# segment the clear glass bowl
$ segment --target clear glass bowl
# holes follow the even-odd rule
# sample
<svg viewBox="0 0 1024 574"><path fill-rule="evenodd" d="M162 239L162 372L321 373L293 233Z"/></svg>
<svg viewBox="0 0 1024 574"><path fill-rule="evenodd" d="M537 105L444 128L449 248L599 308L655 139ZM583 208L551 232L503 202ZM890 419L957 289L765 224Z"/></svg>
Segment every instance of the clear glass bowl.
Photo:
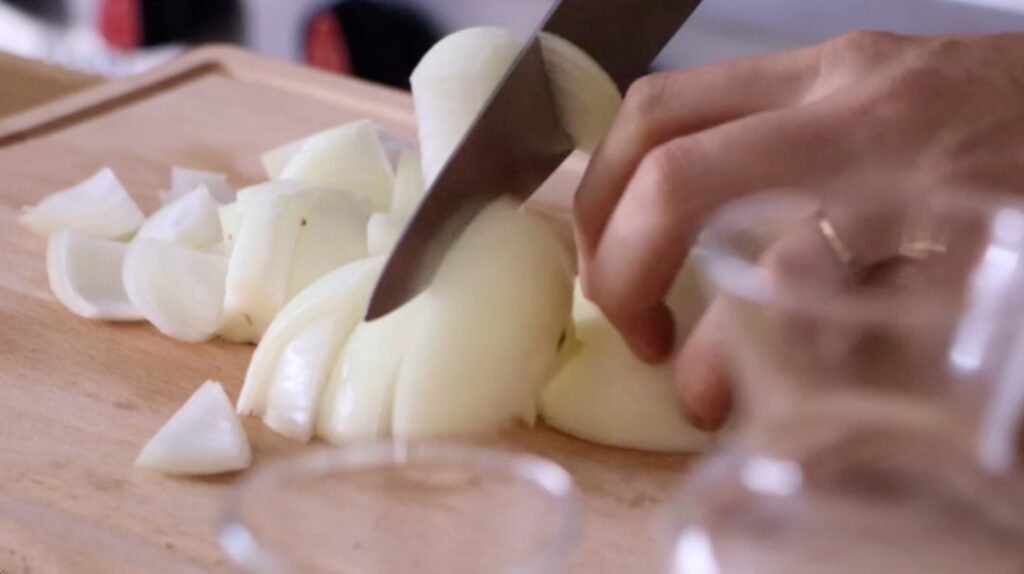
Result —
<svg viewBox="0 0 1024 574"><path fill-rule="evenodd" d="M243 571L255 574L389 574L396 573L451 574L548 574L557 572L576 543L580 532L580 512L574 485L568 473L554 462L533 456L469 447L431 443L383 443L329 449L282 462L256 473L233 493L222 524L220 537L222 549Z"/></svg>
<svg viewBox="0 0 1024 574"><path fill-rule="evenodd" d="M717 293L733 374L739 423L732 448L700 469L685 490L674 544L672 574L843 574L856 572L1019 573L1024 569L1024 495L1016 461L1024 392L1024 204L1014 199L975 193L919 193L891 190L885 194L831 196L776 192L742 200L720 211L702 234L697 251L706 280ZM853 197L857 203L842 203L836 197Z"/></svg>

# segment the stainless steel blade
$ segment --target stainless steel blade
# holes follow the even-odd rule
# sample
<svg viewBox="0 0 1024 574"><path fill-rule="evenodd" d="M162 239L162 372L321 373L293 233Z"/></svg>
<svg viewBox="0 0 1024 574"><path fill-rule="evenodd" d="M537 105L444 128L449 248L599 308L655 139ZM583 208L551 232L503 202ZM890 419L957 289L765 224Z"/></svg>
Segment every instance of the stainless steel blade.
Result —
<svg viewBox="0 0 1024 574"><path fill-rule="evenodd" d="M510 196L525 201L552 174L572 151L572 143L560 124L548 80L538 37L535 33L436 180L390 256L368 307L366 320L374 320L405 304L429 284L449 247L483 207L499 197ZM699 4L701 0L560 0L539 29L563 37L590 53L623 89L644 71Z"/></svg>

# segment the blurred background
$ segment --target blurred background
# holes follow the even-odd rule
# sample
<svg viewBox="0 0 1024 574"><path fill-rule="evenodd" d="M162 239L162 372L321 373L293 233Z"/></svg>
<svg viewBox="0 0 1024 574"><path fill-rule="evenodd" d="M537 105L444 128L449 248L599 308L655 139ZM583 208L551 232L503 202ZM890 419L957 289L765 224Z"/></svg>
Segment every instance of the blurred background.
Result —
<svg viewBox="0 0 1024 574"><path fill-rule="evenodd" d="M439 37L461 27L494 23L528 33L552 4L547 0L0 0L0 51L110 78L137 73L162 63L194 44L206 42L231 42L268 55L402 87L419 56ZM662 68L685 68L716 61L815 43L852 29L881 29L909 33L972 33L1024 30L1024 0L725 0L706 0L697 14L666 50L655 66Z"/></svg>

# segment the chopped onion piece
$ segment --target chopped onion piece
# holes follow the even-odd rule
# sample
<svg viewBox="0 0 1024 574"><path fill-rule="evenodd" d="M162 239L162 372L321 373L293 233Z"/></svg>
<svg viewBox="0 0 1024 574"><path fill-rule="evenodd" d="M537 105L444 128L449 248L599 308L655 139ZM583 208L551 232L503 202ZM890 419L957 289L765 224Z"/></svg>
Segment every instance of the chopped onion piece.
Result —
<svg viewBox="0 0 1024 574"><path fill-rule="evenodd" d="M318 278L341 265L366 256L366 225L369 213L358 200L344 193L321 189L299 182L271 182L238 197L237 206L246 205L231 252L225 293L224 318L220 334L229 340L239 342L256 342L280 309L296 294Z"/></svg>
<svg viewBox="0 0 1024 574"><path fill-rule="evenodd" d="M137 466L168 474L181 475L210 475L241 470L249 467L251 463L251 450L241 423L220 383L213 381L206 381L147 443L135 462Z"/></svg>
<svg viewBox="0 0 1024 574"><path fill-rule="evenodd" d="M129 248L125 259L123 275L125 289L131 302L155 327L167 336L184 341L197 342L209 339L218 329L224 296L224 288L227 270L227 258L194 250L165 241L149 239L136 239Z"/></svg>
<svg viewBox="0 0 1024 574"><path fill-rule="evenodd" d="M423 169L420 153L414 150L408 149L399 155L392 197L391 212L411 214L416 210L423 199L427 190L423 175Z"/></svg>
<svg viewBox="0 0 1024 574"><path fill-rule="evenodd" d="M266 173L271 180L275 180L280 179L281 174L287 166L290 161L294 158L306 143L316 135L314 135L282 145L263 154L260 159Z"/></svg>
<svg viewBox="0 0 1024 574"><path fill-rule="evenodd" d="M372 256L388 254L393 250L409 220L409 216L395 213L375 213L368 219L366 236L368 253Z"/></svg>
<svg viewBox="0 0 1024 574"><path fill-rule="evenodd" d="M111 169L103 168L88 179L72 187L46 197L38 205L24 208L18 222L37 234L46 236L56 232L68 230L99 239L118 239L128 237L140 227L145 218L142 212Z"/></svg>
<svg viewBox="0 0 1024 574"><path fill-rule="evenodd" d="M175 166L173 165L171 175L171 190L160 192L159 196L162 203L167 204L174 202L201 186L206 187L212 196L220 203L228 203L234 200L233 193L224 174Z"/></svg>
<svg viewBox="0 0 1024 574"><path fill-rule="evenodd" d="M346 336L361 319L373 287L384 263L383 257L359 260L345 265L319 279L296 296L274 319L256 349L249 366L237 407L239 413L261 415L266 411L268 394L278 371L278 366L285 349L310 326L326 317L334 318L340 338Z"/></svg>
<svg viewBox="0 0 1024 574"><path fill-rule="evenodd" d="M200 186L164 206L148 218L139 231L135 238L163 240L198 249L208 248L222 241L222 231L218 211L219 205L205 185Z"/></svg>
<svg viewBox="0 0 1024 574"><path fill-rule="evenodd" d="M387 316L370 323L361 323L351 335L331 374L330 381L322 396L316 434L325 440L338 444L354 440L369 440L387 437L391 431L391 417L398 372L407 348L410 335L420 317L424 299L420 297Z"/></svg>
<svg viewBox="0 0 1024 574"><path fill-rule="evenodd" d="M514 202L500 201L483 210L451 248L424 296L422 315L413 328L397 382L393 418L393 434L400 438L423 438L495 431L518 418L530 422L535 413L535 397L556 367L560 340L571 320L572 290L572 258L565 246L538 217L522 212Z"/></svg>
<svg viewBox="0 0 1024 574"><path fill-rule="evenodd" d="M541 414L549 426L582 439L610 446L660 452L697 452L705 450L711 444L712 436L695 429L683 417L676 395L671 365L649 365L637 358L619 333L594 304L584 298L581 290L577 287L573 310L578 347L574 354L542 392L540 403ZM699 302L703 299L699 291L681 294Z"/></svg>
<svg viewBox="0 0 1024 574"><path fill-rule="evenodd" d="M361 120L341 126L318 135L306 141L280 174L282 180L294 179L327 188L346 191L368 201L376 210L385 211L390 208L390 196L394 176L392 167L374 124L369 120Z"/></svg>
<svg viewBox="0 0 1024 574"><path fill-rule="evenodd" d="M50 236L47 248L47 271L51 289L59 301L75 314L85 318L115 321L134 321L143 319L142 314L133 305L126 294L121 277L127 248L126 244L109 240L91 238L73 231L61 231Z"/></svg>

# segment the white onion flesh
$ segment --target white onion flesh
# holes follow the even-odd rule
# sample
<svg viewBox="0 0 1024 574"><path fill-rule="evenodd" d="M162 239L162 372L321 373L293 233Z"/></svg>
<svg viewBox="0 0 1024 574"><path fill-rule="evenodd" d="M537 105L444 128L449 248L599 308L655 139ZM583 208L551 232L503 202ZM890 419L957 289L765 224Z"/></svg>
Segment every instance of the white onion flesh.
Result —
<svg viewBox="0 0 1024 574"><path fill-rule="evenodd" d="M387 211L390 207L390 197L394 176L393 169L376 128L371 120L360 120L333 129L306 140L280 174L281 180L298 180L330 189L346 191L369 202L376 211Z"/></svg>
<svg viewBox="0 0 1024 574"><path fill-rule="evenodd" d="M573 314L578 345L573 355L541 393L540 407L541 415L549 426L582 439L610 446L658 452L699 452L707 449L712 441L711 435L698 431L684 419L679 406L673 381L673 371L671 365L648 365L636 357L620 334L595 305L584 298L581 289L576 289ZM676 290L676 308L700 305L701 293L687 287ZM681 336L687 332L689 325L682 325Z"/></svg>
<svg viewBox="0 0 1024 574"><path fill-rule="evenodd" d="M225 292L224 319L220 334L229 340L239 342L256 342L279 311L297 292L336 267L366 256L366 225L369 213L358 200L342 192L321 189L299 182L270 182L244 196L240 193L236 205L246 204L231 251Z"/></svg>
<svg viewBox="0 0 1024 574"><path fill-rule="evenodd" d="M234 200L232 189L228 183L226 174L193 169L173 165L171 173L171 190L160 192L159 196L162 204L168 204L176 201L201 186L206 187L214 199L220 203L228 203Z"/></svg>
<svg viewBox="0 0 1024 574"><path fill-rule="evenodd" d="M411 82L417 116L424 175L428 183L436 177L516 58L523 45L522 40L503 28L480 27L458 31L437 43L421 61L412 75ZM541 38L544 58L556 105L563 125L579 149L592 152L603 139L622 104L621 93L606 71L584 51L564 39L545 33Z"/></svg>
<svg viewBox="0 0 1024 574"><path fill-rule="evenodd" d="M344 339L351 327L349 321L328 318L312 324L286 345L278 361L273 381L270 386L263 420L267 426L279 434L296 441L305 442L312 437L317 410L317 402L330 373L330 369Z"/></svg>
<svg viewBox="0 0 1024 574"><path fill-rule="evenodd" d="M411 214L418 208L424 197L427 190L423 174L423 167L420 153L415 150L407 149L402 152L398 159L392 197L391 212L397 214Z"/></svg>
<svg viewBox="0 0 1024 574"><path fill-rule="evenodd" d="M274 180L280 179L281 174L289 163L302 148L312 136L311 136L284 144L269 151L263 154L260 159L262 165L269 179Z"/></svg>
<svg viewBox="0 0 1024 574"><path fill-rule="evenodd" d="M339 338L354 329L363 316L371 291L385 262L381 257L352 262L324 276L297 295L274 319L256 349L246 374L245 381L238 403L238 413L243 414L261 415L267 410L267 398L278 371L278 366L285 349L310 326L326 318L332 318L337 322Z"/></svg>
<svg viewBox="0 0 1024 574"><path fill-rule="evenodd" d="M420 318L424 298L417 298L389 315L370 323L361 323L350 336L342 353L332 371L328 385L323 393L317 424L317 436L336 444L385 438L391 434L391 416L398 373L412 332Z"/></svg>
<svg viewBox="0 0 1024 574"><path fill-rule="evenodd" d="M46 260L49 283L53 293L64 306L77 315L89 319L116 321L141 321L144 317L128 298L121 277L126 253L128 246L120 242L89 237L72 231L53 233L48 240Z"/></svg>
<svg viewBox="0 0 1024 574"><path fill-rule="evenodd" d="M142 225L145 219L142 212L111 169L103 168L88 179L74 186L46 197L37 206L25 207L19 221L23 226L44 237L60 231L72 231L98 239L119 239L128 237Z"/></svg>
<svg viewBox="0 0 1024 574"><path fill-rule="evenodd" d="M137 466L172 475L211 475L241 470L249 467L251 463L251 450L241 423L220 383L208 380L197 390L147 443L135 461Z"/></svg>
<svg viewBox="0 0 1024 574"><path fill-rule="evenodd" d="M484 210L451 248L424 296L422 315L412 331L397 383L393 417L393 434L400 438L421 438L493 432L520 418L530 422L535 412L535 397L556 366L560 339L569 323L572 303L571 254L546 225L535 216L522 212L513 202L499 201Z"/></svg>
<svg viewBox="0 0 1024 574"><path fill-rule="evenodd" d="M170 337L189 342L199 342L211 338L219 328L227 269L227 257L206 253L164 241L140 238L132 242L125 258L123 277L126 293L136 309L161 332Z"/></svg>
<svg viewBox="0 0 1024 574"><path fill-rule="evenodd" d="M150 239L166 241L198 249L203 249L211 247L222 241L222 231L218 210L220 205L213 197L206 185L201 185L196 188L165 205L147 219L136 235L136 239Z"/></svg>
<svg viewBox="0 0 1024 574"><path fill-rule="evenodd" d="M392 213L375 213L369 219L367 225L367 249L370 256L387 255L393 250L409 220L409 216Z"/></svg>

